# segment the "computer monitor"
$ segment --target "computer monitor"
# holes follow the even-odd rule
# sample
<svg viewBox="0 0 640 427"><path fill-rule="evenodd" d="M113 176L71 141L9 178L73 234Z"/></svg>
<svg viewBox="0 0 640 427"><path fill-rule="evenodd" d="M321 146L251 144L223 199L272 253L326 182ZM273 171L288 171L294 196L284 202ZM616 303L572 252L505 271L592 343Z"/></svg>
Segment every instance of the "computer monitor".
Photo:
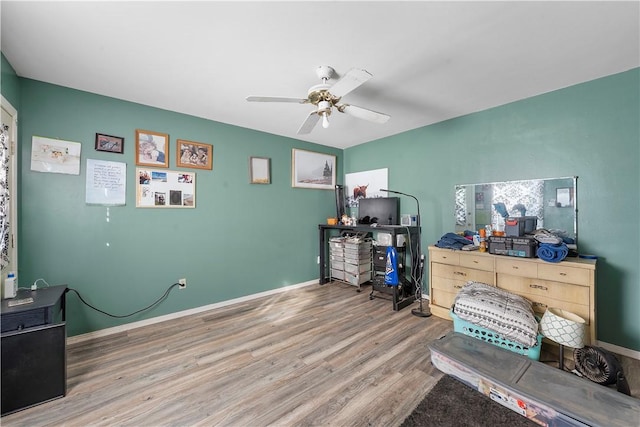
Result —
<svg viewBox="0 0 640 427"><path fill-rule="evenodd" d="M364 198L359 200L358 215L360 224L369 224L376 223L380 225L400 225L400 203L398 197L389 197L387 198Z"/></svg>

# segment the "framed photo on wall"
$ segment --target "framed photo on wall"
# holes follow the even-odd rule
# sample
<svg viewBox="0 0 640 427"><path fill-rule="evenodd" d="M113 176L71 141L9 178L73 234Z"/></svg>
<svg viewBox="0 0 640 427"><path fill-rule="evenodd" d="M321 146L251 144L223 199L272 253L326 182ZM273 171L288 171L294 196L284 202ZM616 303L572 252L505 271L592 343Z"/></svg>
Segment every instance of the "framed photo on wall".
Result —
<svg viewBox="0 0 640 427"><path fill-rule="evenodd" d="M176 157L176 163L178 167L183 167L212 170L213 149L213 145L179 139L177 140Z"/></svg>
<svg viewBox="0 0 640 427"><path fill-rule="evenodd" d="M169 135L146 130L135 129L135 147L136 165L168 168L169 164L169 160L167 154L169 146Z"/></svg>
<svg viewBox="0 0 640 427"><path fill-rule="evenodd" d="M251 184L271 184L270 175L270 158L254 157L250 157L249 161L250 181Z"/></svg>
<svg viewBox="0 0 640 427"><path fill-rule="evenodd" d="M336 156L327 154L297 149L292 149L292 187L303 188L309 188L335 190L336 176Z"/></svg>
<svg viewBox="0 0 640 427"><path fill-rule="evenodd" d="M95 142L95 151L101 151L115 153L123 154L124 150L124 138L122 137L113 136L99 133L96 133Z"/></svg>

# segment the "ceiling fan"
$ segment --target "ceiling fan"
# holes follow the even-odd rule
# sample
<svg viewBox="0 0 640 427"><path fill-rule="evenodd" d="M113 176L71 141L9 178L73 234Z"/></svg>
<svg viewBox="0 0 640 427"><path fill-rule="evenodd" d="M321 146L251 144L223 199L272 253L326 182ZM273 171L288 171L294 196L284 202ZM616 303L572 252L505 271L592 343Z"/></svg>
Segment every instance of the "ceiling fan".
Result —
<svg viewBox="0 0 640 427"><path fill-rule="evenodd" d="M317 77L321 79L322 83L311 87L308 91L307 98L270 97L258 96L250 96L245 99L251 102L278 102L308 104L313 104L317 108L309 114L298 130L297 134L309 134L322 117L322 126L326 129L329 125L328 118L331 114L334 107L338 112L343 113L362 119L377 123L385 123L391 116L353 105L340 102L342 97L355 89L373 77L370 73L365 70L353 68L348 72L333 85L327 83L334 74L334 69L329 66L319 66L316 70Z"/></svg>

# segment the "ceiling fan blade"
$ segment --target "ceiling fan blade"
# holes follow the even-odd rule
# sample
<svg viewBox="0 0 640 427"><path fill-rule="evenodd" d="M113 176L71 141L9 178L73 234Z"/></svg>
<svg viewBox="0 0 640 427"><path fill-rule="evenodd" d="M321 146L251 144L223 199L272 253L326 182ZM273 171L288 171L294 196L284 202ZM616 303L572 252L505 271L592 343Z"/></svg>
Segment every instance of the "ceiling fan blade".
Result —
<svg viewBox="0 0 640 427"><path fill-rule="evenodd" d="M277 102L294 103L298 103L302 104L307 103L310 101L307 99L294 98L282 97L276 97L254 96L249 96L245 99L250 102Z"/></svg>
<svg viewBox="0 0 640 427"><path fill-rule="evenodd" d="M334 84L329 90L331 94L339 98L352 91L373 77L370 73L365 70L353 68Z"/></svg>
<svg viewBox="0 0 640 427"><path fill-rule="evenodd" d="M343 104L338 106L336 106L339 112L345 113L352 116L362 119L381 124L385 123L389 120L390 116L383 113L376 112L371 110L356 106L347 104Z"/></svg>
<svg viewBox="0 0 640 427"><path fill-rule="evenodd" d="M297 132L297 134L306 134L310 133L318 122L320 118L320 116L316 111L312 111L307 117L300 127Z"/></svg>

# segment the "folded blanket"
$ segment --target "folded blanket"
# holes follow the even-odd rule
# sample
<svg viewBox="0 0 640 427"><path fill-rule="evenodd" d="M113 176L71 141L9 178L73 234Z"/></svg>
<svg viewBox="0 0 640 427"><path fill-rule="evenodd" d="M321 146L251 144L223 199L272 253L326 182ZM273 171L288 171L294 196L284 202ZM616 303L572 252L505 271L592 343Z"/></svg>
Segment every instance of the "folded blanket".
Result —
<svg viewBox="0 0 640 427"><path fill-rule="evenodd" d="M473 324L495 332L507 339L531 348L537 344L538 324L530 301L520 296L484 283L469 281L464 285L455 298L454 313L460 318Z"/></svg>
<svg viewBox="0 0 640 427"><path fill-rule="evenodd" d="M454 249L462 249L462 247L471 244L472 242L464 237L458 235L454 233L449 232L442 236L439 241L435 245L436 247Z"/></svg>
<svg viewBox="0 0 640 427"><path fill-rule="evenodd" d="M565 243L555 244L541 243L537 250L537 257L545 261L556 263L561 261L565 259L570 251Z"/></svg>

